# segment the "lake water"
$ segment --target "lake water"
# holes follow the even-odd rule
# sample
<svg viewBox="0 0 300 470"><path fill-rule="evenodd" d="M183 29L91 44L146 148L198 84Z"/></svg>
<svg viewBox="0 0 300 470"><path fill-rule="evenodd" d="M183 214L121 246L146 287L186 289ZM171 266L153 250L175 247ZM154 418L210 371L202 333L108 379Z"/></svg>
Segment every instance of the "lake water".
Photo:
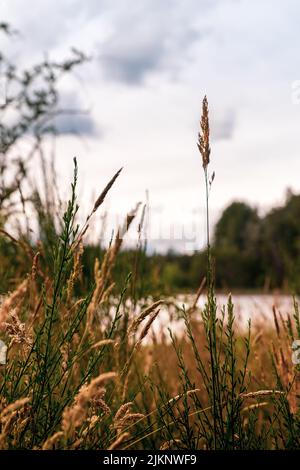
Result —
<svg viewBox="0 0 300 470"><path fill-rule="evenodd" d="M234 306L234 315L236 320L236 324L241 331L247 329L248 320L251 319L251 326L256 327L271 322L272 326L274 324L273 317L273 305L276 309L286 320L288 312L291 316L294 312L294 304L293 297L288 295L263 295L259 294L255 295L236 295L232 294L232 299ZM184 330L184 325L183 320L178 320L175 310L169 309L162 307L157 320L154 324L154 331L159 335L163 332L168 335L168 326L176 333L180 335ZM186 309L194 302L194 296L190 295L177 295L175 303L179 309L184 304ZM223 294L218 294L217 299L218 309L220 313L222 307L227 304L228 296ZM206 300L205 294L199 298L197 305L200 309L204 307ZM200 315L196 311L193 315Z"/></svg>

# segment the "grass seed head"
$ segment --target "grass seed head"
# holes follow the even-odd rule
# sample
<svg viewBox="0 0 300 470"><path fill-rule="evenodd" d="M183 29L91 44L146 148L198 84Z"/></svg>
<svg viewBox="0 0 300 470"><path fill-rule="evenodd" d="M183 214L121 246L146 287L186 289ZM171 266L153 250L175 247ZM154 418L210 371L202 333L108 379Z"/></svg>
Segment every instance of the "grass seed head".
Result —
<svg viewBox="0 0 300 470"><path fill-rule="evenodd" d="M210 161L210 143L209 138L210 138L209 115L208 104L207 97L205 96L202 103L202 114L200 122L200 131L198 134L198 143L197 143L199 151L202 157L203 168L206 169Z"/></svg>

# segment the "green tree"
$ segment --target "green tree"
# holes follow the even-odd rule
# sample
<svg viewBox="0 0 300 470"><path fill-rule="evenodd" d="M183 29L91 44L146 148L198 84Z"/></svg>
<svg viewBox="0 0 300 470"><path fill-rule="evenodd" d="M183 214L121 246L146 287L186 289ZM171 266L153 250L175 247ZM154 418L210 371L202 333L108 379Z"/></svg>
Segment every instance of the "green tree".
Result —
<svg viewBox="0 0 300 470"><path fill-rule="evenodd" d="M263 247L264 263L269 277L273 286L282 286L287 283L296 290L299 290L300 284L300 195L296 195L288 191L285 204L281 207L272 209L266 216L263 221Z"/></svg>
<svg viewBox="0 0 300 470"><path fill-rule="evenodd" d="M226 287L230 288L237 287L243 288L248 287L262 287L264 282L264 273L261 261L261 221L256 210L252 208L244 202L234 202L225 209L215 227L214 240L214 254L216 261L216 282L219 287Z"/></svg>

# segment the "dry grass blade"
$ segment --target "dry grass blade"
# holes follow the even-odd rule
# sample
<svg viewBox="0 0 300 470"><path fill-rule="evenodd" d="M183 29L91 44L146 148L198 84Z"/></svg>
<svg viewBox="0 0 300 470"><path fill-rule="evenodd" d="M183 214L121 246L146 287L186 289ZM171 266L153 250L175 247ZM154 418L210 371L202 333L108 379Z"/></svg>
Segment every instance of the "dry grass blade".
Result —
<svg viewBox="0 0 300 470"><path fill-rule="evenodd" d="M150 328L154 321L157 317L160 311L160 309L158 309L152 313L149 318L146 324L141 332L139 340L137 344L136 343L136 347L138 347L142 341L147 335L150 329Z"/></svg>
<svg viewBox="0 0 300 470"><path fill-rule="evenodd" d="M110 344L114 344L115 341L110 339L103 339L105 340L101 340L91 346L91 349L99 348Z"/></svg>
<svg viewBox="0 0 300 470"><path fill-rule="evenodd" d="M153 304L143 310L135 320L133 321L131 326L128 331L128 335L135 333L140 325L143 321L146 318L159 306L164 302L161 300L158 301L154 302Z"/></svg>
<svg viewBox="0 0 300 470"><path fill-rule="evenodd" d="M75 251L80 243L82 242L83 237L87 231L89 226L89 222L93 215L102 204L104 201L107 194L111 188L121 172L123 168L121 168L112 178L101 193L95 202L92 211L87 217L85 223L73 244L73 251Z"/></svg>
<svg viewBox="0 0 300 470"><path fill-rule="evenodd" d="M203 278L197 291L194 301L189 309L190 314L191 313L196 309L198 301L200 297L203 292L206 282L206 277L203 277Z"/></svg>
<svg viewBox="0 0 300 470"><path fill-rule="evenodd" d="M242 399L249 398L255 398L273 395L285 395L285 392L278 390L260 390L258 391L246 393L241 394L240 396Z"/></svg>
<svg viewBox="0 0 300 470"><path fill-rule="evenodd" d="M32 248L29 244L17 239L10 234L5 230L2 228L0 228L0 233L1 233L8 238L15 244L20 246L25 252L30 259L34 258L35 254Z"/></svg>

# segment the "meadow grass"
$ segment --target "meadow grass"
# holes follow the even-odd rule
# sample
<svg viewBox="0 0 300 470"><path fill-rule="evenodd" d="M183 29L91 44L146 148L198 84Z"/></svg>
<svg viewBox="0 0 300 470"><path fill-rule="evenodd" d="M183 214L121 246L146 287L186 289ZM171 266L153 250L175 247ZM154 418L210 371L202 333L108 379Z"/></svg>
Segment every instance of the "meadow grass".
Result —
<svg viewBox="0 0 300 470"><path fill-rule="evenodd" d="M207 273L190 307L177 309L177 315L184 320L185 333L177 338L172 331L158 337L151 328L158 320L162 306L172 312L172 302L162 298L143 296L142 289L137 290L140 258L143 248L140 237L146 209L138 206L129 212L101 259L95 259L93 285L86 286L83 279L82 258L84 251L84 237L91 221L119 176L121 169L116 173L98 197L82 228L77 225L78 205L76 195L78 172L76 159L70 197L61 219L57 218L55 208L46 207L37 193L34 201L40 230L40 241L36 243L25 237L14 238L2 228L1 232L20 252L20 262L14 273L11 291L3 295L0 307L0 336L8 346L6 364L0 365L0 449L284 449L299 448L300 438L299 397L299 366L293 364L291 357L291 343L300 336L300 321L297 303L290 315L284 318L274 308L274 325L266 324L257 329L250 328L244 337L235 325L234 306L230 295L220 315L217 308L209 229L209 193L214 177L209 175L210 153L208 103L204 98L198 145L204 170L207 226ZM114 271L125 235L138 213L140 217L136 255L120 287L114 281ZM206 305L201 311L197 306L197 300L206 288Z"/></svg>

